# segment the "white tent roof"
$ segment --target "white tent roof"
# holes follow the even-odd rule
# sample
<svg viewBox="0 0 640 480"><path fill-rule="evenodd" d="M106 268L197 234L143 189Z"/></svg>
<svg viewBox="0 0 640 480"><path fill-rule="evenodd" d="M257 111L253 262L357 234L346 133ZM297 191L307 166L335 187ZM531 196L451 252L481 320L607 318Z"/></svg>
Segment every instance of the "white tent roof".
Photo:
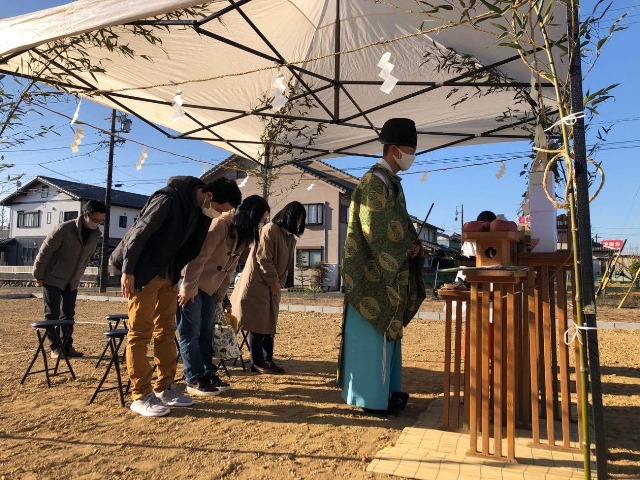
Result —
<svg viewBox="0 0 640 480"><path fill-rule="evenodd" d="M531 75L513 48L496 46L496 36L466 27L445 28L428 34L420 33L459 19L459 11L443 11L430 15L417 11L419 3L409 0L376 3L372 0L248 0L208 2L206 11L176 18L165 14L202 3L190 0L79 0L71 4L0 21L0 70L34 76L46 65L42 80L109 106L135 114L171 136L204 140L239 155L259 161L265 116L279 115L259 100L266 94L272 95L272 85L279 71L305 96L314 98L315 107L304 112L308 126L325 125L324 132L306 152L294 151L291 160L342 155L376 155L381 151L376 132L389 117L408 117L415 120L419 130L419 151L428 151L446 146L523 139L528 135L517 123L529 106L514 100L514 91L493 91L491 95L473 96L476 92L490 87L478 84L489 80L517 86L528 92ZM54 56L53 41L112 26L120 45L127 44L136 54L130 57L92 46L74 46L61 56ZM465 55L480 73L447 70L424 54L434 52ZM390 94L381 93L378 62L384 52L391 52L392 74L400 80ZM92 65L102 64L105 73L72 69L66 57L86 56ZM178 86L183 93L185 115L174 122L172 102ZM131 31L135 28L149 28L163 43L156 46ZM557 14L556 35L564 31L564 13ZM301 139L278 140L300 145ZM499 120L509 110L515 117ZM486 75L485 71L500 72L499 77ZM465 96L469 98L453 107L453 103ZM382 46L376 42L394 40Z"/></svg>

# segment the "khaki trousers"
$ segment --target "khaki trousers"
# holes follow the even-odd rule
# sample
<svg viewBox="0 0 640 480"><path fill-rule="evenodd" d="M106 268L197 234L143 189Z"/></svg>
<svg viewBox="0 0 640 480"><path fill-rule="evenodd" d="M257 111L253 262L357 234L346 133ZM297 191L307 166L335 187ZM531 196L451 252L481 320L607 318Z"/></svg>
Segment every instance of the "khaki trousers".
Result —
<svg viewBox="0 0 640 480"><path fill-rule="evenodd" d="M177 285L172 285L170 280L156 276L142 289L129 296L128 307L128 332L126 357L128 373L131 381L132 398L136 400L145 396L152 391L152 368L147 356L149 344L153 336L154 361L157 366L157 379L153 387L153 391L160 392L170 387L174 380L177 366L177 353L175 342L177 300L178 289Z"/></svg>

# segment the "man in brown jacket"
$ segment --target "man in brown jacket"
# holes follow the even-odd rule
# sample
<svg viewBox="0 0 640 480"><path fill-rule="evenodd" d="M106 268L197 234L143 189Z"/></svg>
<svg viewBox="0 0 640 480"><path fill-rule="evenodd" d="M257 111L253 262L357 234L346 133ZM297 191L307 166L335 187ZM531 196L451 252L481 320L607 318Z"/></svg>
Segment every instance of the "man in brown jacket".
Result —
<svg viewBox="0 0 640 480"><path fill-rule="evenodd" d="M105 221L106 209L104 202L90 200L85 203L82 216L59 224L45 239L35 260L33 271L33 275L38 285L43 287L44 311L46 320L66 319L74 320L77 290L82 276L97 245L100 234L99 226ZM50 341L51 357L57 358L62 347L67 357L79 357L84 355L73 347L73 325L57 332L52 329L46 333Z"/></svg>

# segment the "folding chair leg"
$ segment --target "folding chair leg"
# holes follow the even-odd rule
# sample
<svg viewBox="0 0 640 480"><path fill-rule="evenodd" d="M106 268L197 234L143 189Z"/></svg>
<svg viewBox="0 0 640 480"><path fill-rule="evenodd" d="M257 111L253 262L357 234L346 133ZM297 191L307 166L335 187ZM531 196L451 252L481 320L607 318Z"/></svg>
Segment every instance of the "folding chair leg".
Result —
<svg viewBox="0 0 640 480"><path fill-rule="evenodd" d="M121 337L117 343L115 338L110 338L107 345L111 352L111 357L103 375L97 387L88 403L88 404L92 404L100 391L115 389L118 389L121 406L125 407L124 393L123 391L122 380L119 365L119 358L118 351L125 337ZM117 383L117 387L110 387L103 390L101 389L112 367L115 368Z"/></svg>
<svg viewBox="0 0 640 480"><path fill-rule="evenodd" d="M105 355L106 353L109 348L109 343L107 343L104 348L97 361L95 368L98 368L102 360L105 359Z"/></svg>
<svg viewBox="0 0 640 480"><path fill-rule="evenodd" d="M37 359L38 355L42 353L44 364L44 369L46 376L47 384L49 387L51 386L45 349L44 348L44 343L46 336L41 335L39 330L36 331L39 341L38 347L20 383L24 384L25 381Z"/></svg>
<svg viewBox="0 0 640 480"><path fill-rule="evenodd" d="M226 365L226 364L225 360L221 359L220 360L218 364L218 368L220 368L220 366L222 366L224 370L226 375L230 378L230 374Z"/></svg>

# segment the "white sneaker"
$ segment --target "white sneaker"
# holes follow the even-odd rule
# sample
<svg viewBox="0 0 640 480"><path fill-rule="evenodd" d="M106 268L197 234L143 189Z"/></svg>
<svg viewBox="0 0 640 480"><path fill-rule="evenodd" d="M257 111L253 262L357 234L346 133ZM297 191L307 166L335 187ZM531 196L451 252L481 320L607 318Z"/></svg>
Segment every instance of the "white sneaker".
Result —
<svg viewBox="0 0 640 480"><path fill-rule="evenodd" d="M190 406L194 404L194 400L190 396L183 394L174 383L169 388L161 392L154 392L155 396L166 406L182 407L186 407Z"/></svg>
<svg viewBox="0 0 640 480"><path fill-rule="evenodd" d="M170 409L159 400L153 392L150 393L139 399L133 401L130 407L131 410L143 416L154 417L158 417L167 415L170 413Z"/></svg>

